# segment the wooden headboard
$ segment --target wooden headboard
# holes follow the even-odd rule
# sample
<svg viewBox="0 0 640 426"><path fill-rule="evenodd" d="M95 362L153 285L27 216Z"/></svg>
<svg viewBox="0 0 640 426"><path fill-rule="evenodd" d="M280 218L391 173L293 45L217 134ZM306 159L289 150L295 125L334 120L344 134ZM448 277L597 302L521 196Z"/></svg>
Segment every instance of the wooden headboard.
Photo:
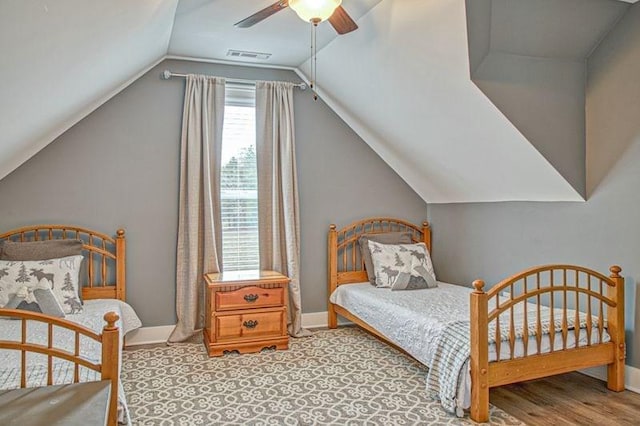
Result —
<svg viewBox="0 0 640 426"><path fill-rule="evenodd" d="M106 298L125 300L125 231L121 229L117 230L115 238L96 231L76 226L47 224L27 226L9 231L0 235L0 241L8 240L17 242L51 240L56 239L73 239L82 241L86 267L86 275L80 278L83 300Z"/></svg>
<svg viewBox="0 0 640 426"><path fill-rule="evenodd" d="M400 219L380 217L362 219L338 230L334 224L330 225L328 239L328 257L329 265L328 272L329 296L339 285L363 282L369 281L365 270L358 243L359 237L363 234L394 232L411 232L413 242L424 242L431 253L431 232L429 223L425 221L420 227Z"/></svg>

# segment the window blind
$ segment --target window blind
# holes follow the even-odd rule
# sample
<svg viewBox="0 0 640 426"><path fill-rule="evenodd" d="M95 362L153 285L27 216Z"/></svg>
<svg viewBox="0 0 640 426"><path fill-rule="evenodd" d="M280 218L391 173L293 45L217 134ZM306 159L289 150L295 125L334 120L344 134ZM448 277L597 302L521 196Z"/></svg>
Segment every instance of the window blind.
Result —
<svg viewBox="0 0 640 426"><path fill-rule="evenodd" d="M229 271L259 269L258 220L257 177L255 138L255 90L252 91L253 95L244 88L237 90L227 87L222 146L221 193L222 245L223 271Z"/></svg>

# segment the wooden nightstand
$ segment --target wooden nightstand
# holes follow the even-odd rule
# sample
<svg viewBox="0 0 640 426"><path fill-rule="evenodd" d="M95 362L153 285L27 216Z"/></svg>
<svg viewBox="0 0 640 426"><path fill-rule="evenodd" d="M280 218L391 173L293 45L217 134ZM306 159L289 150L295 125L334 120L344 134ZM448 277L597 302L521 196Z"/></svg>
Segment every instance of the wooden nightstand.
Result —
<svg viewBox="0 0 640 426"><path fill-rule="evenodd" d="M277 272L271 271L241 271L237 272L211 273L204 275L206 290L206 311L204 337L204 343L210 356L221 356L227 351L237 351L241 353L258 352L264 348L288 349L287 316L288 284L289 278Z"/></svg>

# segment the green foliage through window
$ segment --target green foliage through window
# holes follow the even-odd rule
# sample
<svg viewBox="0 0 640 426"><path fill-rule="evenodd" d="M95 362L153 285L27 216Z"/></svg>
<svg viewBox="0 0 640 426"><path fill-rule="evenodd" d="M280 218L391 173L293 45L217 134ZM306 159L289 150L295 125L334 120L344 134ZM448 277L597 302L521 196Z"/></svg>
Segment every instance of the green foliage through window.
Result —
<svg viewBox="0 0 640 426"><path fill-rule="evenodd" d="M221 182L221 211L223 246L223 271L259 269L258 224L257 173L255 138L255 107L241 106L227 104L225 110L225 122L223 132Z"/></svg>

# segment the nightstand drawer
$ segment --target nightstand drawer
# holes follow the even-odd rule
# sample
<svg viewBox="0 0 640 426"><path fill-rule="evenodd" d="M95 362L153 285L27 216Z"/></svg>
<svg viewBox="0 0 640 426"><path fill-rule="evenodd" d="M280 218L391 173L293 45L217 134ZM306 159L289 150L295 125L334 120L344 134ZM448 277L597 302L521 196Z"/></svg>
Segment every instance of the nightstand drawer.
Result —
<svg viewBox="0 0 640 426"><path fill-rule="evenodd" d="M277 311L251 313L234 315L216 316L214 320L215 322L216 336L218 340L223 340L275 336L279 336L285 333L284 327L285 321L284 316L286 311L281 310Z"/></svg>
<svg viewBox="0 0 640 426"><path fill-rule="evenodd" d="M226 292L215 292L215 311L237 310L244 309L274 307L284 306L284 288L262 288L255 286L249 286L234 291Z"/></svg>

